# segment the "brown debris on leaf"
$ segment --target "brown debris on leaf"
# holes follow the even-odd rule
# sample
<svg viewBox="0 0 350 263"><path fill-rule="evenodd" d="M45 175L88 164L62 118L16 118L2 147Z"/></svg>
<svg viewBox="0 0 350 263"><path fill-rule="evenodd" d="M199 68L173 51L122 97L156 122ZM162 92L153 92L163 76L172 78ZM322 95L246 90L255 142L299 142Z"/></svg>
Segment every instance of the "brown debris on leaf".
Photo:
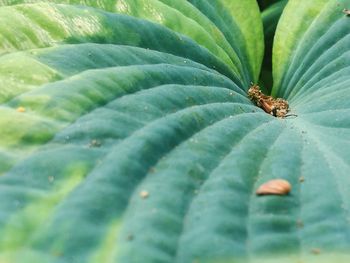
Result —
<svg viewBox="0 0 350 263"><path fill-rule="evenodd" d="M275 180L271 180L263 184L256 190L256 194L259 195L287 195L291 190L291 184L287 181L283 179L273 179Z"/></svg>
<svg viewBox="0 0 350 263"><path fill-rule="evenodd" d="M343 9L343 13L347 16L350 16L350 10L348 9Z"/></svg>
<svg viewBox="0 0 350 263"><path fill-rule="evenodd" d="M285 117L289 110L289 105L287 101L281 98L274 98L270 96L263 94L258 85L254 85L249 88L248 93L248 97L259 107L269 114L273 115L273 116L282 118Z"/></svg>

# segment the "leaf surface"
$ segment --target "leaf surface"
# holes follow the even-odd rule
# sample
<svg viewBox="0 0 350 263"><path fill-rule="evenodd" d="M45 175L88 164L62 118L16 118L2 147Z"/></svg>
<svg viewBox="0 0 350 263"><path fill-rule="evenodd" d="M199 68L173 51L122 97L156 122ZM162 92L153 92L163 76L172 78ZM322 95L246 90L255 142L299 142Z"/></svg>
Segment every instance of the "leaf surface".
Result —
<svg viewBox="0 0 350 263"><path fill-rule="evenodd" d="M274 47L274 93L289 100L292 113L298 115L280 119L267 114L252 104L245 94L250 82L258 78L263 51L262 27L256 1L167 1L39 1L8 1L0 1L0 231L0 261L28 263L115 262L239 262L348 262L350 245L349 158L350 141L348 52L349 48L349 18L341 12L350 2L346 0L339 7L336 1L310 1L290 0L278 24ZM292 186L291 194L283 196L256 196L255 191L262 183L276 178L288 180Z"/></svg>

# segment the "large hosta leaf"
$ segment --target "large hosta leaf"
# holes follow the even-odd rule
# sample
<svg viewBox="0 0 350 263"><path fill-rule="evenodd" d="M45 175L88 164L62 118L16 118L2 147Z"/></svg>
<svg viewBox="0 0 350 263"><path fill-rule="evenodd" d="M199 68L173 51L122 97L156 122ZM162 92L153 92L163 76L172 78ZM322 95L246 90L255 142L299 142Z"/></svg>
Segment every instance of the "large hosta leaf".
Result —
<svg viewBox="0 0 350 263"><path fill-rule="evenodd" d="M131 262L349 262L350 234L349 123L349 79L350 18L341 13L350 1L290 0L278 26L274 49L274 93L289 99L294 116L278 119L265 113L250 102L245 94L250 82L257 80L262 56L262 27L256 2L252 0L176 1L163 0L141 1L21 1L0 1L0 262ZM255 190L260 184L272 178L285 178L292 184L291 194L284 196L255 196Z"/></svg>

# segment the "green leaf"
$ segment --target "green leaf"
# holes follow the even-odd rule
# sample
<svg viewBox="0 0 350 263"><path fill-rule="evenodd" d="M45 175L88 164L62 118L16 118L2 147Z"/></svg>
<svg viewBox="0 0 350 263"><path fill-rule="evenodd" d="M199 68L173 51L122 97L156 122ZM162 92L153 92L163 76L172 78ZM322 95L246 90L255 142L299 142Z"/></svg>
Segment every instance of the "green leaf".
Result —
<svg viewBox="0 0 350 263"><path fill-rule="evenodd" d="M284 1L282 0L257 0L258 3L261 10L263 11L273 5L281 1Z"/></svg>
<svg viewBox="0 0 350 263"><path fill-rule="evenodd" d="M265 263L278 262L349 262L350 236L349 123L349 18L342 11L350 2L290 0L278 24L273 52L274 93L289 100L292 116L277 119L252 104L245 94L250 82L258 79L263 52L262 23L256 1L221 0L81 1L0 1L0 261L24 263L123 262L179 262ZM262 183L276 178L288 180L292 187L290 194L283 196L256 196L255 191Z"/></svg>
<svg viewBox="0 0 350 263"><path fill-rule="evenodd" d="M273 85L272 72L272 50L274 37L276 28L280 17L288 1L289 0L282 0L278 1L267 8L262 12L262 17L264 29L265 43L265 51L264 58L261 71L260 76L259 84L264 88L267 93L270 93Z"/></svg>
<svg viewBox="0 0 350 263"><path fill-rule="evenodd" d="M274 83L273 94L288 99L292 112L299 116L291 121L292 128L302 133L302 149L301 154L302 162L299 166L299 175L305 177L305 181L300 189L299 200L300 205L299 216L305 224L299 236L302 246L299 253L313 251L318 247L322 254L328 254L321 257L326 263L333 254L346 254L349 249L349 219L350 203L348 202L350 181L348 176L350 168L349 153L350 124L346 117L350 113L349 94L349 79L350 24L349 18L343 13L343 9L350 5L350 1L313 1L303 2L295 0L289 1L278 25L273 51ZM347 262L347 258L339 260L334 256L336 262Z"/></svg>
<svg viewBox="0 0 350 263"><path fill-rule="evenodd" d="M235 43L243 44L243 47L236 47L242 60L251 65L250 71L253 76L250 80L254 82L257 80L263 55L262 51L263 49L263 32L261 23L259 19L258 6L256 2L252 1L245 1L243 2L224 0L202 1L200 0L189 0L193 5L197 7L200 11L211 19L223 33L232 46L238 46Z"/></svg>
<svg viewBox="0 0 350 263"><path fill-rule="evenodd" d="M300 1L292 1L287 5L286 10L287 15L283 15L277 29L278 31L275 38L273 59L274 71L274 89L273 94L280 95L287 97L293 88L294 93L300 89L295 86L295 80L291 81L291 75L294 74L300 78L300 74L295 74L295 72L305 72L305 68L309 68L311 63L314 63L319 56L320 52L329 48L348 33L349 25L347 17L343 14L343 9L348 5L348 1L320 1L310 1L300 4ZM342 54L334 54L328 57L328 64L338 57ZM319 61L315 66L325 65L325 61ZM300 64L304 61L310 63L306 65ZM335 48L331 48L330 52L334 52ZM347 52L346 47L341 52ZM313 52L308 52L311 47ZM316 41L319 46L315 46ZM319 52L316 48L320 48ZM303 57L308 54L308 57Z"/></svg>
<svg viewBox="0 0 350 263"><path fill-rule="evenodd" d="M107 11L126 14L145 19L161 24L174 31L190 37L202 46L206 48L219 59L224 62L235 72L239 79L243 81L247 87L251 81L256 81L259 73L263 52L262 40L263 36L261 22L259 18L258 7L255 1L250 0L243 3L228 1L218 1L207 3L200 2L191 4L184 0L168 1L170 0L105 0L101 1L81 0L54 0L44 1L21 0L17 1L6 1L1 5L8 5L22 3L43 2L66 3L72 3L101 8ZM218 12L227 14L223 18L218 16ZM200 10L196 9L196 5Z"/></svg>
<svg viewBox="0 0 350 263"><path fill-rule="evenodd" d="M191 59L201 63L222 73L233 79L238 79L238 76L224 63L206 49L196 44L193 40L162 27L144 20L140 20L130 17L108 13L95 9L79 6L53 5L43 3L39 4L18 5L7 7L2 7L0 11L0 32L2 32L3 40L0 44L0 54L17 50L26 50L34 48L48 47L68 43L104 43L136 46L164 52ZM159 40L154 37L159 35ZM16 32L15 36L12 32Z"/></svg>

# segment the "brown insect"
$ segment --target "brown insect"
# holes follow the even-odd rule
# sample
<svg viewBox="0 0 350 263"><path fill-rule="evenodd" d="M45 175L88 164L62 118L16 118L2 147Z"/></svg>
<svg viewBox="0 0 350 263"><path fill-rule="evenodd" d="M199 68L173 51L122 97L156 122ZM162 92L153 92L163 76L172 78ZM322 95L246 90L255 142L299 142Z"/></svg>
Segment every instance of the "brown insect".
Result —
<svg viewBox="0 0 350 263"><path fill-rule="evenodd" d="M256 190L256 194L259 195L284 195L288 194L291 190L291 184L287 181L283 179L273 179L275 180L271 180L263 184Z"/></svg>
<svg viewBox="0 0 350 263"><path fill-rule="evenodd" d="M259 86L257 85L253 85L249 88L248 93L248 97L259 107L269 114L273 115L273 116L282 118L286 116L289 110L289 105L287 101L283 99L279 98L274 98L271 96L266 95L261 91Z"/></svg>

